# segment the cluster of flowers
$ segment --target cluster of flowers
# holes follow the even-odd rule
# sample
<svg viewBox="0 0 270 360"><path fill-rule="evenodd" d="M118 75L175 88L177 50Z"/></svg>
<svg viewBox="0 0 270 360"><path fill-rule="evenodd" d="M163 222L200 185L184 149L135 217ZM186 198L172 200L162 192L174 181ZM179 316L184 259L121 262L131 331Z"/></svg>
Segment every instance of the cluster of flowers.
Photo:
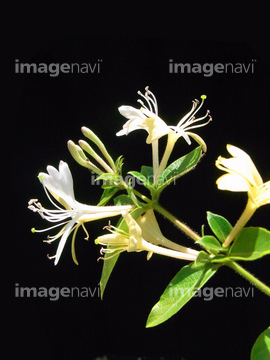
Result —
<svg viewBox="0 0 270 360"><path fill-rule="evenodd" d="M110 233L96 238L95 243L107 247L100 252L113 255L125 251L146 251L148 260L154 253L181 259L194 261L200 252L177 244L164 237L160 229L153 210L150 208L135 219L132 215L136 208L136 204L104 206L98 206L87 205L76 201L73 188L73 179L67 163L60 161L58 170L52 166L47 166L47 173L40 173L38 177L44 188L46 194L54 207L52 210L44 208L36 198L29 201L29 209L37 213L47 221L53 223L51 227L41 230L32 229L32 232L48 231L60 227L60 231L55 235L47 237L46 242L50 243L56 240L60 240L55 256L48 257L54 260L55 266L58 262L69 235L73 233L71 244L73 261L78 264L75 252L75 238L80 225L85 230L87 240L89 236L84 224L91 221L121 215L126 224L126 231L118 227L108 226ZM177 139L183 137L187 143L191 144L190 136L201 146L203 153L207 150L204 140L198 135L189 130L207 125L211 120L208 110L204 117L196 118L195 116L202 106L207 96L201 96L201 103L197 100L193 101L191 110L176 125L168 125L158 115L158 105L154 95L147 86L144 94L138 92L145 102L138 100L141 105L139 109L129 106L121 106L118 111L128 120L116 136L127 135L134 130L143 129L148 133L146 143L152 145L152 149L154 186L159 186L154 182L165 169ZM223 245L228 246L258 207L270 203L270 181L264 183L260 175L248 154L235 146L227 145L227 150L233 156L227 159L220 156L216 162L216 166L227 173L217 180L218 189L233 191L244 191L248 193L248 203L244 212ZM98 155L86 141L80 140L77 146L71 139L67 144L71 154L79 164L93 171L99 176L106 174L116 174L118 170L116 162L112 159L103 143L90 129L83 127L81 132L98 147L104 158ZM158 140L165 135L167 136L167 144L161 161L159 161L158 146ZM85 153L89 154L99 165L94 164Z"/></svg>

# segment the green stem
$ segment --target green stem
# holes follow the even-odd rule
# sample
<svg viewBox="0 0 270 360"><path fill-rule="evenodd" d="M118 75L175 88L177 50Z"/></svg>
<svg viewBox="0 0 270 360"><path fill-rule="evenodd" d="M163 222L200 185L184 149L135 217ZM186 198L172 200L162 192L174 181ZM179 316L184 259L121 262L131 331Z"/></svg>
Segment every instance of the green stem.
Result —
<svg viewBox="0 0 270 360"><path fill-rule="evenodd" d="M199 241L201 238L200 236L191 229L185 224L180 221L173 215L168 211L161 206L158 202L153 202L152 205L153 209L154 209L164 216L177 226L180 229L184 232L195 241Z"/></svg>
<svg viewBox="0 0 270 360"><path fill-rule="evenodd" d="M225 265L236 271L239 274L245 278L260 290L266 294L266 295L270 296L270 288L265 284L258 279L242 267L237 263L233 261L228 261L230 262L225 262L224 265Z"/></svg>
<svg viewBox="0 0 270 360"><path fill-rule="evenodd" d="M134 194L139 197L146 202L149 203L151 202L151 199L150 199L146 196L142 194L138 191L134 189L133 190Z"/></svg>

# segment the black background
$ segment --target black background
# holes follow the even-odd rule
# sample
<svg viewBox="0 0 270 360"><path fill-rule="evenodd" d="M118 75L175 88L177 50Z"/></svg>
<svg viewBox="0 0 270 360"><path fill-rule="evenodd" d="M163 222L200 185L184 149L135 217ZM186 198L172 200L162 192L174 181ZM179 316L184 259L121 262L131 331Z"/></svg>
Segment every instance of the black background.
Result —
<svg viewBox="0 0 270 360"><path fill-rule="evenodd" d="M191 300L179 313L157 328L145 329L147 316L169 282L186 262L154 256L148 263L144 253L123 254L118 262L106 289L103 302L97 296L85 298L63 298L53 302L46 298L15 298L15 285L30 287L98 287L103 262L96 262L100 250L92 241L103 232L102 227L107 224L107 220L86 224L90 235L89 243L83 240L83 231L78 232L76 245L79 267L72 263L69 241L57 266L47 259L46 254L54 255L57 246L43 243L44 234L30 234L31 227L42 228L48 225L37 215L27 209L28 199L37 198L45 205L47 198L36 176L50 164L57 167L60 160L67 161L73 174L76 200L94 205L102 194L99 186L90 186L90 175L73 160L65 145L70 138L76 142L83 137L80 131L81 126L90 127L105 143L113 158L123 155L125 159L124 171L139 170L141 165L151 165L151 148L145 144L146 133L142 131L133 132L127 137L116 138L115 134L122 126L125 120L116 109L123 104L137 106L137 91L148 85L158 99L159 115L170 124L175 124L190 109L192 100L205 93L207 97L203 111L210 109L213 120L211 124L197 131L208 144L208 152L196 169L164 192L160 201L166 208L199 232L202 224L206 224L206 211L222 214L234 225L244 208L247 197L245 193L218 192L214 181L222 174L213 164L219 155L227 156L226 147L228 143L238 146L250 154L265 181L270 178L269 159L268 105L269 101L269 65L259 48L245 42L184 42L180 40L152 39L103 39L69 36L59 38L55 37L39 39L38 43L30 38L15 42L10 68L13 84L10 123L12 158L11 183L13 196L11 201L12 225L8 237L12 244L10 264L13 274L10 290L13 311L10 315L13 326L11 337L17 340L14 349L30 359L90 359L98 355L110 354L126 356L168 356L189 359L248 359L252 345L259 334L269 326L269 307L266 296L254 289L254 297L242 298L215 298L210 302L198 297ZM15 60L31 63L93 63L102 58L100 74L60 74L56 78L45 74L15 74ZM250 63L256 58L254 73L230 74L214 74L210 78L199 74L169 74L169 59L184 63ZM221 268L206 286L214 287L249 287L249 283L227 268ZM164 235L190 247L193 243L159 215L158 220ZM262 280L269 283L267 258L243 265ZM248 224L269 228L269 208L265 206L258 210ZM191 147L182 139L177 142L173 155L174 160L197 146L193 141ZM10 160L10 149L5 149L5 156Z"/></svg>

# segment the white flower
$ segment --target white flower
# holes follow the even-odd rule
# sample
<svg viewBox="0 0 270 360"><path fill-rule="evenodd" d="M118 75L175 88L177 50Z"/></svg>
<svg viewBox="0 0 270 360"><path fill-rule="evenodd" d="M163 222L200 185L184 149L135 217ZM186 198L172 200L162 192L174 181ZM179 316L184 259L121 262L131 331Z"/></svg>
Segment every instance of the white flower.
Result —
<svg viewBox="0 0 270 360"><path fill-rule="evenodd" d="M117 136L127 135L131 132L135 130L141 129L145 129L149 134L146 140L148 144L152 143L156 140L167 134L172 131L162 119L158 115L158 108L156 99L153 93L149 89L149 87L145 87L145 96L138 90L138 94L144 98L148 106L148 109L145 105L141 100L137 100L142 106L139 110L131 106L122 106L118 109L121 114L129 120L123 125L123 129L116 133Z"/></svg>
<svg viewBox="0 0 270 360"><path fill-rule="evenodd" d="M233 156L229 160L220 156L219 157L216 162L216 166L220 169L228 173L219 178L216 183L219 189L223 190L247 192L250 199L256 207L258 207L270 203L270 181L264 183L256 167L248 154L239 148L231 145L227 145L227 150Z"/></svg>
<svg viewBox="0 0 270 360"><path fill-rule="evenodd" d="M71 173L67 163L60 161L59 166L59 170L49 165L47 168L48 173L41 173L37 176L41 182L48 197L51 202L55 207L55 209L51 210L45 208L35 199L30 200L28 208L35 212L37 212L46 220L52 223L58 223L48 229L40 230L31 229L36 232L49 230L59 226L63 226L61 230L54 236L48 236L46 241L49 243L60 238L60 241L55 256L49 257L55 259L55 266L58 262L68 237L73 230L74 232L72 242L72 253L73 259L77 264L74 245L75 238L78 228L82 225L88 237L84 224L86 222L121 214L122 211L130 211L133 207L129 205L125 206L94 206L83 204L75 200L73 188L73 181ZM51 194L63 207L58 206L52 199L50 195Z"/></svg>
<svg viewBox="0 0 270 360"><path fill-rule="evenodd" d="M153 253L190 261L194 261L199 253L198 251L184 247L175 243L164 237L155 218L154 211L151 209L146 212L144 216L139 216L135 222L130 213L124 212L122 214L129 229L128 233L125 232L112 226L107 227L112 233L98 237L95 241L98 244L108 246L108 249L102 249L101 253L112 253L112 256L124 251L130 252L147 251L148 253L147 259L150 259Z"/></svg>
<svg viewBox="0 0 270 360"><path fill-rule="evenodd" d="M209 115L209 111L207 111L206 115L196 120L195 115L202 106L206 96L204 95L201 96L202 101L199 107L197 108L199 101L197 100L193 101L192 109L180 120L176 126L167 125L165 121L158 116L158 107L156 99L153 93L146 86L144 95L138 90L138 94L144 98L149 108L140 100L137 101L143 106L139 109L129 106L122 106L118 109L121 114L129 120L124 124L123 129L116 134L118 136L127 135L132 131L140 129L145 129L149 134L146 141L149 144L157 140L163 136L172 133L175 141L179 138L183 136L187 143L191 145L190 136L201 145L202 145L203 151L206 151L206 145L202 138L189 130L207 125L211 119ZM209 116L208 122L201 123L197 123Z"/></svg>

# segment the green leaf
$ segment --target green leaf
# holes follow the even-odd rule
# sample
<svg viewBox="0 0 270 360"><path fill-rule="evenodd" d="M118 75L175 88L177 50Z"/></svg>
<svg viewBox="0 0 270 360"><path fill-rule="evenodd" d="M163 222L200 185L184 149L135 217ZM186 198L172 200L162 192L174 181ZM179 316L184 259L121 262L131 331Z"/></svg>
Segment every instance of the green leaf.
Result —
<svg viewBox="0 0 270 360"><path fill-rule="evenodd" d="M207 262L208 264L211 260L210 259L210 255L203 251L200 251L195 261L191 264L191 268L194 269L204 267Z"/></svg>
<svg viewBox="0 0 270 360"><path fill-rule="evenodd" d="M103 206L115 195L118 190L119 189L115 187L111 187L111 188L104 189L103 193L98 204L97 205L99 206Z"/></svg>
<svg viewBox="0 0 270 360"><path fill-rule="evenodd" d="M201 157L201 146L199 146L192 151L186 155L178 159L169 165L162 173L157 181L158 187L159 185L158 191L160 192L167 186L181 176L182 176L188 172L188 171L192 170L199 161Z"/></svg>
<svg viewBox="0 0 270 360"><path fill-rule="evenodd" d="M235 240L230 249L228 256L230 259L237 260L255 260L260 258L270 253L270 231L263 228L255 227L248 227L241 230L239 234L237 235Z"/></svg>
<svg viewBox="0 0 270 360"><path fill-rule="evenodd" d="M270 328L269 326L266 330L261 333L255 342L252 348L251 353L251 360L269 360L270 358Z"/></svg>
<svg viewBox="0 0 270 360"><path fill-rule="evenodd" d="M120 254L121 253L119 253L114 256L110 258L108 257L112 255L110 253L106 253L104 256L104 260L100 284L101 299L103 299L104 292L108 281L112 271Z"/></svg>
<svg viewBox="0 0 270 360"><path fill-rule="evenodd" d="M232 229L232 227L230 223L223 217L219 215L212 213L208 211L207 214L207 220L210 227L213 232L222 243L226 240L227 237L230 233Z"/></svg>
<svg viewBox="0 0 270 360"><path fill-rule="evenodd" d="M121 194L123 195L120 195L115 198L114 199L114 205L118 206L121 205L134 205L134 203L131 198L127 195L125 194Z"/></svg>
<svg viewBox="0 0 270 360"><path fill-rule="evenodd" d="M153 184L153 179L154 181L153 174L153 168L149 166L142 166L141 169L141 174L146 177L146 180L147 178L149 184Z"/></svg>
<svg viewBox="0 0 270 360"><path fill-rule="evenodd" d="M149 189L147 190L153 191L154 189L154 188L151 184L147 177L145 176L141 173L136 171L131 171L127 173L130 174L139 180L139 185L141 181L142 186L143 185L147 188Z"/></svg>
<svg viewBox="0 0 270 360"><path fill-rule="evenodd" d="M214 253L216 253L220 251L224 250L224 249L218 240L213 236L208 235L210 236L205 236L203 237L198 241L195 243L198 244L203 245L206 249L211 251Z"/></svg>
<svg viewBox="0 0 270 360"><path fill-rule="evenodd" d="M188 265L183 267L171 281L165 290L161 297L159 301L152 309L148 317L146 327L152 327L160 324L167 320L181 309L194 295L215 273L220 266L207 263L204 267L200 268L192 268L192 262Z"/></svg>

